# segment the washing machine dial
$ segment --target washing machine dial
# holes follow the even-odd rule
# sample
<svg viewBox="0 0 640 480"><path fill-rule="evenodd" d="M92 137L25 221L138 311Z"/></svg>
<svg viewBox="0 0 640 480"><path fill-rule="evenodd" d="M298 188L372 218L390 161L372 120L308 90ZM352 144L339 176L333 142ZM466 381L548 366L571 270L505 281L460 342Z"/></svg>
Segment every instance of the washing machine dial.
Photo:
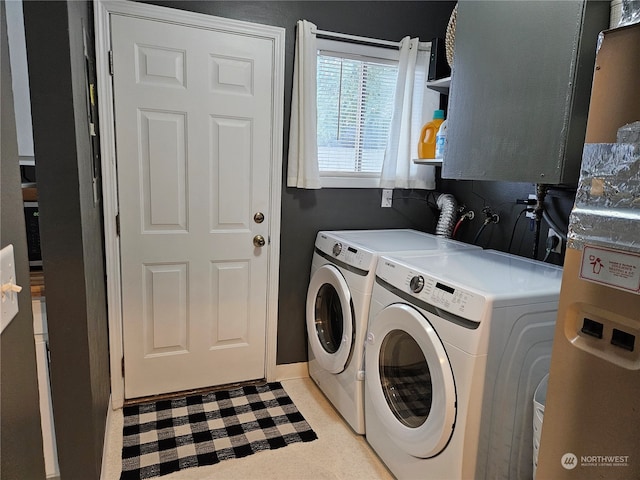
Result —
<svg viewBox="0 0 640 480"><path fill-rule="evenodd" d="M333 247L333 255L337 257L341 253L342 249L343 248L341 243L335 243Z"/></svg>
<svg viewBox="0 0 640 480"><path fill-rule="evenodd" d="M423 289L424 285L424 279L422 276L418 275L412 278L410 282L410 287L411 291L415 293L419 293Z"/></svg>

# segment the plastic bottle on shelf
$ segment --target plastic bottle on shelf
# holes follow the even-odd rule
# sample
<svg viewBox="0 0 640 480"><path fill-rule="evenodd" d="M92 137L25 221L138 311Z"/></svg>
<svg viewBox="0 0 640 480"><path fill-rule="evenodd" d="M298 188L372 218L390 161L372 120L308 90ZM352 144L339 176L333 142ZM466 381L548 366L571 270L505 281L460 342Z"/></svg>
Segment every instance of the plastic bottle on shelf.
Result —
<svg viewBox="0 0 640 480"><path fill-rule="evenodd" d="M434 110L433 120L425 124L422 128L418 148L418 158L423 159L435 159L436 135L440 127L444 120L444 110Z"/></svg>
<svg viewBox="0 0 640 480"><path fill-rule="evenodd" d="M447 122L446 120L442 122L436 135L435 158L440 160L444 158L446 147L446 138Z"/></svg>

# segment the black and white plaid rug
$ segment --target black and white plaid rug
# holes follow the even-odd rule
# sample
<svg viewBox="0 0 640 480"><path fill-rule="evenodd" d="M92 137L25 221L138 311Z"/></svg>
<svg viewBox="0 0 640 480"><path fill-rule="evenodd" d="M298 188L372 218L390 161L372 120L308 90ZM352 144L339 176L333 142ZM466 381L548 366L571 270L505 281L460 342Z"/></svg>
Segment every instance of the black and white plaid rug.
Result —
<svg viewBox="0 0 640 480"><path fill-rule="evenodd" d="M182 469L215 464L223 460L248 456L259 451L284 447L292 443L314 441L317 437L280 384L276 382L258 386L249 386L132 406L123 407L124 423L121 480L149 478L168 474Z"/></svg>

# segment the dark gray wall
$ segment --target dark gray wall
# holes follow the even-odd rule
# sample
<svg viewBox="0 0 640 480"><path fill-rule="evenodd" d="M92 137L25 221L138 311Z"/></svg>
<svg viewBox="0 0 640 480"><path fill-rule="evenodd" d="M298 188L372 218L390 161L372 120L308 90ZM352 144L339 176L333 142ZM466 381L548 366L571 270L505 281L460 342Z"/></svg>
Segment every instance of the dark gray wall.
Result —
<svg viewBox="0 0 640 480"><path fill-rule="evenodd" d="M40 227L47 302L47 315L51 356L51 381L58 453L61 476L66 479L99 479L109 390L108 344L101 211L101 203L94 203L92 183L93 169L87 114L85 59L83 51L83 27L88 31L88 48L93 52L91 3L85 2L43 2L29 1L24 3L24 10L40 212Z"/></svg>
<svg viewBox="0 0 640 480"><path fill-rule="evenodd" d="M0 2L1 100L0 192L1 196L0 249L12 243L14 250L17 283L24 288L18 295L19 313L0 335L0 478L8 480L37 479L45 477L35 353L26 239L19 166L7 37L6 31L5 1Z"/></svg>
<svg viewBox="0 0 640 480"><path fill-rule="evenodd" d="M463 223L456 238L472 244L486 217L482 213L483 207L490 207L492 211L499 215L499 223L486 226L475 243L483 247L508 252L533 259L534 239L534 223L524 215L518 216L525 205L516 204L516 199L527 199L529 194L536 194L535 184L511 182L441 180L438 184L439 191L451 193L455 196L459 203L474 211L476 215L473 221ZM575 189L567 187L553 187L548 191L545 201L545 206L554 222L566 232L569 215L575 199ZM545 244L549 227L546 222L542 220L538 245L538 260L543 260L545 252ZM552 253L547 260L557 265L563 265L566 245L564 241L561 254ZM512 235L514 240L509 248Z"/></svg>
<svg viewBox="0 0 640 480"><path fill-rule="evenodd" d="M394 208L380 208L381 192L377 189L324 189L316 191L286 188L283 183L277 363L282 364L306 361L305 303L315 236L318 230L406 227L433 232L435 225L434 215L423 200L394 201ZM241 20L278 26L286 28L285 99L284 110L284 154L283 167L286 172L295 32L296 20L305 19L317 24L319 29L397 41L407 35L418 36L426 42L437 36L444 37L448 21L455 2L440 1L432 2L377 1L373 2L350 1L285 1L281 2L263 1L150 1L149 3ZM409 196L409 192L396 191L397 196Z"/></svg>

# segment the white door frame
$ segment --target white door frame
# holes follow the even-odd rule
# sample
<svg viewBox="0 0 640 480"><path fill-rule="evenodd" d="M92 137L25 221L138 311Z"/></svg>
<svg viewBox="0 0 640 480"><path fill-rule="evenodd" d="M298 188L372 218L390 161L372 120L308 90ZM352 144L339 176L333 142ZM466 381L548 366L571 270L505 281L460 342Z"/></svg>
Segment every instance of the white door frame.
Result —
<svg viewBox="0 0 640 480"><path fill-rule="evenodd" d="M98 104L100 119L100 134L104 220L107 295L110 350L111 387L112 405L114 409L122 408L124 401L124 379L122 375L123 343L120 253L116 222L118 212L115 133L114 128L113 91L109 65L109 51L111 47L109 20L110 14L119 14L218 31L235 33L240 32L272 41L274 58L273 73L271 168L271 212L267 302L265 376L268 381L274 381L276 376L277 318L280 239L280 231L284 81L284 50L285 28L262 25L152 5L116 0L94 0L94 9Z"/></svg>

